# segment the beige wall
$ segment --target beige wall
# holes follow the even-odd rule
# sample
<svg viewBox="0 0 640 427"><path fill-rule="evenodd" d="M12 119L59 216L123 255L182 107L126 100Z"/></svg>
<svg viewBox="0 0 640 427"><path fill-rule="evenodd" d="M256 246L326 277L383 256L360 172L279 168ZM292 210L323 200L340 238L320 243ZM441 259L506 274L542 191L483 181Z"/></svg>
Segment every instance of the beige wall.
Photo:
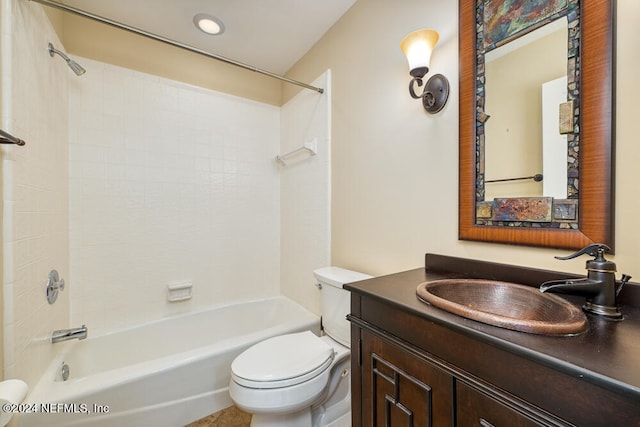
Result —
<svg viewBox="0 0 640 427"><path fill-rule="evenodd" d="M360 0L287 75L305 80L324 69L331 68L333 77L332 122L332 256L333 264L376 275L422 266L425 251L450 252L456 241L455 218L457 214L457 1L405 1L400 9L392 2L381 0ZM409 75L407 62L399 48L400 40L410 31L430 26L440 32L440 41L431 61L432 72L442 73L449 77L452 89L449 102L440 114L433 116L426 114L418 101L411 99L408 92ZM286 87L285 99L291 95L292 89Z"/></svg>
<svg viewBox="0 0 640 427"><path fill-rule="evenodd" d="M49 7L42 7L50 23L58 37L58 39L63 40L64 24L64 12L60 10Z"/></svg>
<svg viewBox="0 0 640 427"><path fill-rule="evenodd" d="M250 99L275 105L281 105L281 85L280 81L203 56L156 41L85 18L65 13L63 19L62 39L66 50L72 54L116 65L134 69L146 73L184 82L205 88L220 91Z"/></svg>
<svg viewBox="0 0 640 427"><path fill-rule="evenodd" d="M333 74L333 185L332 244L334 264L374 274L382 274L422 266L424 253L430 252L565 271L584 272L584 260L554 261L553 255L565 255L568 251L461 241L457 239L458 78L457 55L457 0L405 0L401 8L386 0L360 0L287 75L305 81L330 67ZM637 213L640 208L634 166L640 162L640 147L637 143L635 120L637 100L640 96L640 84L633 74L640 65L640 52L634 42L640 39L640 4L632 1L619 1L617 15L617 146L616 257L619 271L640 277L640 229L637 224ZM407 66L398 46L402 37L412 30L424 27L436 28L442 35L431 60L432 72L443 72L450 80L452 91L448 104L442 112L434 116L425 115L418 101L410 99L406 86L409 80ZM284 99L290 97L294 89L284 88Z"/></svg>
<svg viewBox="0 0 640 427"><path fill-rule="evenodd" d="M5 29L4 20L0 18L0 124L4 124L3 117L3 101L2 103L3 95L4 69L5 65L3 63L3 46L2 39L4 36L4 32L11 29ZM5 379L4 374L4 327L0 327L0 381ZM0 277L3 277L4 259L3 245L0 245ZM4 292L0 292L0 319L4 319ZM2 179L2 174L0 170L0 187L1 189L3 184ZM2 230L0 230L0 242L3 239ZM0 8L4 7L4 4L0 0ZM4 202L0 208L0 209L4 210Z"/></svg>
<svg viewBox="0 0 640 427"><path fill-rule="evenodd" d="M637 71L640 66L640 51L636 43L640 38L640 2L629 0L617 1L617 29L616 94L616 142L615 171L617 191L615 209L617 252L616 260L620 271L635 275L634 281L640 281L640 226L637 214L640 210L640 197L638 197L638 177L636 171L640 161L640 146L637 142L638 138L637 116L638 110L637 102L640 96L640 82L637 78Z"/></svg>

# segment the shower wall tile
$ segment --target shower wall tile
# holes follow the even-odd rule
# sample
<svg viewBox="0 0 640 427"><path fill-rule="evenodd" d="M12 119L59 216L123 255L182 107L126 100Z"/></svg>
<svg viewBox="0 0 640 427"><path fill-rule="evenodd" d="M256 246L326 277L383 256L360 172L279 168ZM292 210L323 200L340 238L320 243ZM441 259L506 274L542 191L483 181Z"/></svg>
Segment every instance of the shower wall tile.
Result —
<svg viewBox="0 0 640 427"><path fill-rule="evenodd" d="M28 142L24 147L2 146L3 223L4 353L4 373L6 378L17 377L34 386L52 358L54 349L49 340L52 330L69 327L69 291L61 292L56 303L52 306L47 303L44 290L49 271L55 268L66 281L69 277L68 206L68 80L75 77L60 58L51 58L46 50L49 41L59 48L63 48L40 5L16 0L2 0L2 90L2 128Z"/></svg>
<svg viewBox="0 0 640 427"><path fill-rule="evenodd" d="M78 59L88 71L70 87L69 131L70 251L72 323L85 323L95 333L121 328L180 312L246 299L255 299L278 294L280 289L280 179L278 167L273 160L280 148L280 108L234 97L86 59ZM167 284L184 281L193 282L193 298L188 302L170 303L166 301Z"/></svg>

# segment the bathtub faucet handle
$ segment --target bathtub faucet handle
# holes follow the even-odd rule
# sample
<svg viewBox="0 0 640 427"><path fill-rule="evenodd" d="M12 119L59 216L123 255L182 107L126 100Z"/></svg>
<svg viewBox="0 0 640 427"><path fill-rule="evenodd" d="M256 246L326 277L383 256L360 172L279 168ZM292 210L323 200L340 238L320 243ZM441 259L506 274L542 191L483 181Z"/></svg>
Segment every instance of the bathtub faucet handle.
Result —
<svg viewBox="0 0 640 427"><path fill-rule="evenodd" d="M50 274L49 272L46 288L46 292L47 300L51 305L56 301L59 291L63 291L65 286L65 281L59 277L59 273L55 270L51 270Z"/></svg>

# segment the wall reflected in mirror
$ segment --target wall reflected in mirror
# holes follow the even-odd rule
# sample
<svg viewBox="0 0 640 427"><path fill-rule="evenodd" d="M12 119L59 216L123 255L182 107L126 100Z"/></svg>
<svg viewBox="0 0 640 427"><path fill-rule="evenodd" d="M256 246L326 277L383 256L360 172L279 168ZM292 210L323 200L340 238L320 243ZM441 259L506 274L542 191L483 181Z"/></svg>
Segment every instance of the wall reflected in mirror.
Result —
<svg viewBox="0 0 640 427"><path fill-rule="evenodd" d="M560 131L560 105L567 103L567 46L568 30L566 16L488 52L485 56L485 113L490 117L485 123L485 200L504 197L524 197L547 196L562 199L567 198L567 136Z"/></svg>

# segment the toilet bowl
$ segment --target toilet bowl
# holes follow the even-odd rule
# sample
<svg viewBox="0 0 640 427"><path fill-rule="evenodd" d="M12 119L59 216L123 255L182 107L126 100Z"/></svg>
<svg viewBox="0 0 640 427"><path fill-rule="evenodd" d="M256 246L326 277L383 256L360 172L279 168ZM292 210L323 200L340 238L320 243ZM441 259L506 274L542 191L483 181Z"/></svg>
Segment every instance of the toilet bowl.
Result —
<svg viewBox="0 0 640 427"><path fill-rule="evenodd" d="M346 319L349 309L349 293L341 288L343 284L366 279L372 276L335 267L329 267L313 271L320 285L324 336L319 337L309 331L272 337L251 347L237 357L232 363L229 393L237 407L252 414L251 427L307 427L321 427L348 416L350 408L350 374L349 324Z"/></svg>
<svg viewBox="0 0 640 427"><path fill-rule="evenodd" d="M232 364L232 379L229 390L232 399L239 408L253 415L252 426L276 425L281 426L295 426L312 425L312 408L335 390L339 384L332 376L343 374L335 371L334 366L349 359L350 350L327 336L318 337L309 331L300 333L283 335L269 339L255 345L236 358ZM333 390L329 390L333 382Z"/></svg>

